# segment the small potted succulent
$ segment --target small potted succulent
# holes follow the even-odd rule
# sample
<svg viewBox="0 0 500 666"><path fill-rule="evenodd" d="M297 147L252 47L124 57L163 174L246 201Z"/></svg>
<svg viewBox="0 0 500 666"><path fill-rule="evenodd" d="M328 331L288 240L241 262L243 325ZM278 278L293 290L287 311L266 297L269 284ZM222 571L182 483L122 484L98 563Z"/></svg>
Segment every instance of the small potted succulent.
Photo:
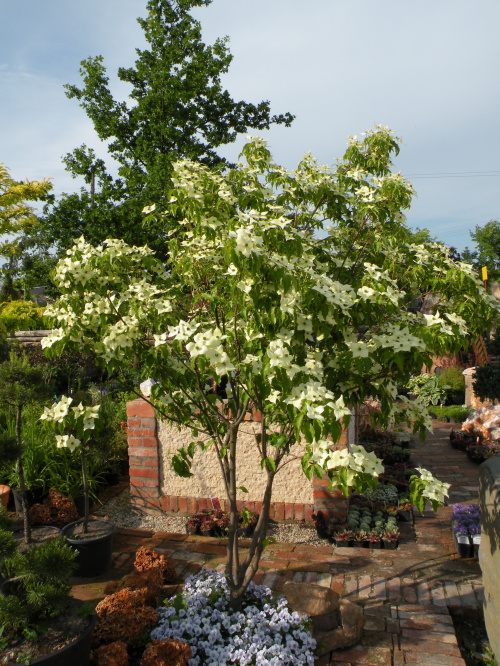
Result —
<svg viewBox="0 0 500 666"><path fill-rule="evenodd" d="M356 529L352 531L352 547L356 547L361 548L365 547L365 543L367 531L360 529Z"/></svg>
<svg viewBox="0 0 500 666"><path fill-rule="evenodd" d="M398 516L402 521L407 522L412 522L412 518L413 512L412 514L413 505L410 500L410 499L406 497L402 497L399 501Z"/></svg>
<svg viewBox="0 0 500 666"><path fill-rule="evenodd" d="M382 546L382 535L379 529L375 529L370 531L367 536L370 549L380 549Z"/></svg>
<svg viewBox="0 0 500 666"><path fill-rule="evenodd" d="M353 532L349 529L343 529L334 533L334 537L335 541L337 547L348 547L353 537Z"/></svg>
<svg viewBox="0 0 500 666"><path fill-rule="evenodd" d="M384 548L388 550L397 550L398 544L400 533L398 529L393 527L387 527L384 532L382 536Z"/></svg>

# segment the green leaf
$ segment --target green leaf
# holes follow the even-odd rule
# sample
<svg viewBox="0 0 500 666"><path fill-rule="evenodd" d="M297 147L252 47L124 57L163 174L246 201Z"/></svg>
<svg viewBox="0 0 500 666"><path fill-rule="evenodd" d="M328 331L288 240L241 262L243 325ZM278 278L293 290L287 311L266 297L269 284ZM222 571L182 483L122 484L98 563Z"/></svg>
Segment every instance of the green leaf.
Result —
<svg viewBox="0 0 500 666"><path fill-rule="evenodd" d="M276 539L274 537L270 536L270 537L265 538L262 543L263 551L269 544L273 544L276 543Z"/></svg>
<svg viewBox="0 0 500 666"><path fill-rule="evenodd" d="M248 493L248 491L245 487L241 486L239 487L238 488L238 489L245 493Z"/></svg>

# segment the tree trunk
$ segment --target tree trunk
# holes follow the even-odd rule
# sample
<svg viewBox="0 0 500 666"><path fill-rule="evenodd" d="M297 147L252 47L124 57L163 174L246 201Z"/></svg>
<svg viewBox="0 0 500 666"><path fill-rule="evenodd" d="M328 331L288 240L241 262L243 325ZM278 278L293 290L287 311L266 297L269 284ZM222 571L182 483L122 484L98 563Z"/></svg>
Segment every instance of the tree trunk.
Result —
<svg viewBox="0 0 500 666"><path fill-rule="evenodd" d="M240 563L239 557L238 534L239 514L236 501L236 443L238 431L236 427L231 435L229 458L229 467L230 477L229 482L230 524L228 538L227 552L226 575L228 582L230 597L230 606L235 611L241 610L244 593L256 573L263 550L263 542L266 536L269 517L273 481L275 473L267 469L267 483L262 506L262 510L254 532L248 554L244 561Z"/></svg>
<svg viewBox="0 0 500 666"><path fill-rule="evenodd" d="M29 521L29 512L27 496L25 484L24 472L22 462L22 457L20 456L17 461L17 470L19 478L19 486L21 498L24 526L24 535L26 544L31 543L31 527ZM15 428L16 432L16 438L19 449L21 449L22 444L21 433L21 426L22 406L18 405L16 413L16 424Z"/></svg>

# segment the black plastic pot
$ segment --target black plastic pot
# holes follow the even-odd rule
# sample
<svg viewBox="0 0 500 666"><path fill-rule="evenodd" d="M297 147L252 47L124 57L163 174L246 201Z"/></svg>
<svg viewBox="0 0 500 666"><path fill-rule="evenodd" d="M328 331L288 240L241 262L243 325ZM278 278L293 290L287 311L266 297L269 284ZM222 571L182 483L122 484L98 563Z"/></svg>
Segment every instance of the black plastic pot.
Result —
<svg viewBox="0 0 500 666"><path fill-rule="evenodd" d="M36 659L30 662L31 666L88 666L91 646L91 634L98 619L98 615L93 615L90 619L89 624L82 634L73 642L57 652Z"/></svg>
<svg viewBox="0 0 500 666"><path fill-rule="evenodd" d="M398 510L398 517L401 521L406 522L412 522L412 515L413 515L411 511L404 511Z"/></svg>
<svg viewBox="0 0 500 666"><path fill-rule="evenodd" d="M398 546L398 541L385 540L385 538L383 541L384 549L389 550L396 550Z"/></svg>
<svg viewBox="0 0 500 666"><path fill-rule="evenodd" d="M348 540L335 540L335 543L336 547L349 547L350 543Z"/></svg>
<svg viewBox="0 0 500 666"><path fill-rule="evenodd" d="M92 577L97 576L105 572L109 567L111 563L113 548L113 540L116 529L116 525L109 521L98 519L90 519L88 522L90 531L96 523L109 527L107 532L101 535L84 539L72 536L76 528L84 522L82 521L76 521L65 526L61 532L71 546L79 552L76 559L77 569L74 575L80 577Z"/></svg>
<svg viewBox="0 0 500 666"><path fill-rule="evenodd" d="M458 534L460 535L455 535L455 542L457 553L461 558L470 558L474 556L474 547L468 535Z"/></svg>
<svg viewBox="0 0 500 666"><path fill-rule="evenodd" d="M473 547L473 556L476 558L480 557L479 556L479 552L481 537L481 535L476 535L472 537Z"/></svg>
<svg viewBox="0 0 500 666"><path fill-rule="evenodd" d="M382 542L380 541L376 541L378 542L369 542L369 548L372 549L381 549L382 547Z"/></svg>

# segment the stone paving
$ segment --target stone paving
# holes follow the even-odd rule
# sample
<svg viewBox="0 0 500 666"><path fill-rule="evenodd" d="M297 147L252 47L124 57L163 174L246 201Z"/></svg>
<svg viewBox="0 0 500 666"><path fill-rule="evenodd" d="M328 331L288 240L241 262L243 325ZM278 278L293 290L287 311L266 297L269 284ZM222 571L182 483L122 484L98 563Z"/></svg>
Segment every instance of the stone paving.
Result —
<svg viewBox="0 0 500 666"><path fill-rule="evenodd" d="M287 580L314 583L329 587L363 607L366 619L362 643L350 649L334 652L317 660L317 666L380 665L398 666L408 664L431 666L463 666L450 613L461 610L473 614L482 605L483 591L481 574L477 560L464 560L456 557L450 525L451 506L445 506L436 513L427 510L423 516L415 513L413 525L403 525L399 548L395 551L277 543L269 545L264 552L255 580L280 593ZM119 529L115 538L113 567L108 573L95 580L74 579L73 594L80 599L97 600L104 596L103 588L108 580L122 576L131 570L135 552L142 546L158 549L173 560L180 579L199 570L202 566L223 568L226 556L224 539L126 529ZM450 426L435 423L435 432L423 443L417 441L412 444L412 461L430 470L439 478L452 484L450 491L450 503L478 501L478 467L469 461L465 453L451 449L448 438Z"/></svg>

